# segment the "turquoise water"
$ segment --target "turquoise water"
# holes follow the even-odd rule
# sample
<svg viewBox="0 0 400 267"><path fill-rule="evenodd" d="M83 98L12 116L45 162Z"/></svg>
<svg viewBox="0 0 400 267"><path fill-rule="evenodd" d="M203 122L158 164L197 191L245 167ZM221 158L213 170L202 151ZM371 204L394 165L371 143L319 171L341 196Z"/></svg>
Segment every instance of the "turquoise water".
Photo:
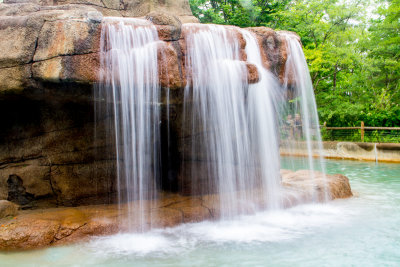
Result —
<svg viewBox="0 0 400 267"><path fill-rule="evenodd" d="M259 213L255 215L242 217L234 221L188 224L173 228L153 231L145 234L122 234L109 237L96 238L86 244L27 252L0 254L0 266L400 266L400 164L391 164L328 160L326 164L329 173L341 173L349 177L355 197L350 199L336 200L326 204L308 204L281 211ZM300 169L302 164L300 160L295 160L293 165L285 158L282 168Z"/></svg>

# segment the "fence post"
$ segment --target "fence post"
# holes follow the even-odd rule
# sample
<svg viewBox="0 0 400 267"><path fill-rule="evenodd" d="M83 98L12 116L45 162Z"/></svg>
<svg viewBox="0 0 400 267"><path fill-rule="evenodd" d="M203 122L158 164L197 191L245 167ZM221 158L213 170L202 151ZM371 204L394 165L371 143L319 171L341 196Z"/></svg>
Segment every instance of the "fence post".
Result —
<svg viewBox="0 0 400 267"><path fill-rule="evenodd" d="M364 142L364 123L365 122L361 121L361 142Z"/></svg>

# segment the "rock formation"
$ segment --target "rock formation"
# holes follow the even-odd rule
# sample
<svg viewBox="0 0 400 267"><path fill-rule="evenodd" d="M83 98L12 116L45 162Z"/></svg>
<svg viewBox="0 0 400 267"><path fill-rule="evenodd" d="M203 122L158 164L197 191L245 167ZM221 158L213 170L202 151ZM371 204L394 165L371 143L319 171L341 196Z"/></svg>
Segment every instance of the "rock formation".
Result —
<svg viewBox="0 0 400 267"><path fill-rule="evenodd" d="M107 16L124 17L141 17L155 11L171 13L177 16L183 22L198 22L198 20L192 15L188 0L4 0L3 2L7 4L25 4L23 3L35 4L41 6L59 6L72 5L89 6ZM25 9L25 6L21 7Z"/></svg>
<svg viewBox="0 0 400 267"><path fill-rule="evenodd" d="M109 203L113 200L115 191L114 180L114 156L111 149L112 145L106 142L106 133L99 130L94 141L94 119L92 91L99 74L99 51L102 15L129 16L143 16L155 24L160 38L159 51L160 80L163 90L162 108L166 109L165 91L171 89L169 102L171 133L177 148L173 157L191 159L185 147L185 138L188 134L182 127L182 113L183 91L186 84L185 59L185 41L181 29L182 21L188 21L191 14L186 1L161 1L165 4L158 4L154 1L120 1L117 6L116 1L20 1L6 0L0 7L0 49L7 52L0 54L0 118L2 130L0 134L0 199L8 199L13 194L8 181L18 176L21 195L14 198L22 208L62 205L73 206L84 204ZM262 48L265 65L279 77L282 73L286 55L279 33L267 28L255 28L251 30L257 33ZM249 83L257 82L258 74L255 66L247 63ZM179 167L175 164L175 173L180 173ZM242 37L241 47L244 48L245 43ZM245 62L246 56L244 50L242 56ZM175 15L168 13L173 10Z"/></svg>
<svg viewBox="0 0 400 267"><path fill-rule="evenodd" d="M47 246L66 244L87 239L91 236L109 235L128 228L126 224L127 209L125 205L120 206L116 205L97 206L93 205L74 208L62 208L31 211L23 211L17 216L0 219L0 250L30 249ZM218 195L213 195L190 197L171 195L153 203L153 218L152 223L154 227L171 227L182 223L186 223L217 219L219 212ZM310 183L310 172L305 170L294 172L286 170L281 170L285 191L283 195L286 207L300 203L309 202L315 194L320 197L326 182L330 189L332 198L347 198L352 196L348 179L341 175L327 175L327 179L322 179L322 173L317 173L317 179L315 183Z"/></svg>

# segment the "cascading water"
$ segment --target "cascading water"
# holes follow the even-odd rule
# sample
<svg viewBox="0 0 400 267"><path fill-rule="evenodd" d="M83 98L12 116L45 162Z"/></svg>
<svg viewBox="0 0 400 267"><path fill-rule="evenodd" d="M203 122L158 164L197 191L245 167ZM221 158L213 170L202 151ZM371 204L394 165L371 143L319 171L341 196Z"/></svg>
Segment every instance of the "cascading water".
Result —
<svg viewBox="0 0 400 267"><path fill-rule="evenodd" d="M184 116L182 129L189 129L190 164L189 178L191 186L191 194L217 194L222 218L231 218L237 215L251 213L261 209L275 209L283 206L284 191L281 184L278 128L280 123L281 104L285 102L284 95L276 77L263 66L259 43L254 33L239 28L213 25L185 24L182 28L186 43L185 64L187 83L184 93ZM106 121L106 132L110 134L115 145L118 203L127 203L129 224L143 231L151 227L152 204L160 187L161 154L160 119L161 87L159 83L159 73L158 58L159 41L156 28L149 21L137 19L105 18L103 22L101 45L101 68L100 83L96 97L96 116ZM316 108L309 74L300 43L288 34L282 34L286 41L288 54L284 84L285 89L294 91L300 102L292 109L300 114L303 122L302 128L310 155L310 169L314 169L311 143L315 138L320 141ZM257 83L248 84L248 63L257 67L259 79ZM168 122L167 137L169 158L170 130ZM166 102L169 106L169 89ZM167 109L167 120L169 120L169 109ZM245 54L247 63L243 60Z"/></svg>
<svg viewBox="0 0 400 267"><path fill-rule="evenodd" d="M221 214L223 218L229 218L236 215L253 211L261 206L265 207L276 208L280 206L280 197L279 155L274 106L274 90L279 90L278 84L268 71L262 67L258 43L252 35L244 31L247 43L246 50L250 62L256 64L260 74L260 82L255 85L249 85L247 79L247 69L240 57L239 29L213 25L197 25L190 24L184 26L187 54L186 63L188 79L188 85L185 90L185 115L190 123L194 134L192 142L192 154L199 154L198 159L205 162L205 171L200 170L198 165L192 167L192 177L198 176L196 173L202 172L202 177L198 178L208 182L194 182L213 189L220 197ZM208 192L203 188L197 188L192 191Z"/></svg>
<svg viewBox="0 0 400 267"><path fill-rule="evenodd" d="M283 114L291 116L294 121L293 125L289 129L290 133L286 132L285 135L289 137L282 142L282 146L286 149L292 150L291 154L296 154L296 150L301 146L306 146L308 157L308 168L313 176L313 170L319 170L326 174L323 158L323 149L316 103L312 82L302 47L297 36L291 33L281 32L280 34L284 39L286 43L287 54L287 58L285 66L284 81L284 89L287 93L290 91L293 98L292 104L288 106ZM325 185L325 200L329 200L327 185ZM315 164L313 157L315 155L319 156L319 161ZM314 176L309 178L312 182L315 178Z"/></svg>
<svg viewBox="0 0 400 267"><path fill-rule="evenodd" d="M250 138L255 159L258 160L259 176L261 177L264 200L268 208L278 208L282 206L281 199L282 190L280 182L280 172L279 141L277 127L278 129L278 104L283 102L281 90L277 80L268 70L264 68L260 51L260 47L255 35L243 29L241 32L246 41L246 47L247 61L257 66L260 78L258 83L249 86L247 98L248 116L250 131Z"/></svg>
<svg viewBox="0 0 400 267"><path fill-rule="evenodd" d="M194 192L208 193L212 190L220 194L221 212L222 217L231 217L238 212L244 212L247 207L239 205L247 201L246 190L239 192L237 188L244 188L254 182L246 179L254 176L251 166L250 139L248 128L246 124L246 107L244 102L247 86L246 66L240 62L239 44L234 31L228 31L225 27L213 25L184 25L184 31L187 44L187 54L186 63L188 78L188 85L185 91L185 103L191 103L190 108L185 104L185 115L192 126L192 133L203 131L200 138L192 141L192 155L200 152L202 159L205 163L205 171L200 179L205 179L207 182L194 181L193 185L202 184L202 188L194 188ZM192 174L201 171L192 166Z"/></svg>
<svg viewBox="0 0 400 267"><path fill-rule="evenodd" d="M103 22L101 45L101 66L100 85L96 98L100 103L96 112L110 119L107 131L113 135L115 143L118 201L122 203L127 203L128 208L129 224L136 225L135 229L147 230L149 221L148 212L150 203L156 196L157 191L156 184L159 173L159 147L160 131L159 127L160 115L160 89L157 64L157 57L158 35L156 29L149 21L137 19L105 18Z"/></svg>

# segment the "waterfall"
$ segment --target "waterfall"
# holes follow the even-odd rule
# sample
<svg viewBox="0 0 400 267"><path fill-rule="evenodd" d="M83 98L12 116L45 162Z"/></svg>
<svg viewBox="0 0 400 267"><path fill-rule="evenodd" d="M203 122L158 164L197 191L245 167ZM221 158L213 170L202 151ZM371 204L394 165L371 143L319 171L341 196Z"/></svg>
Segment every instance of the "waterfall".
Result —
<svg viewBox="0 0 400 267"><path fill-rule="evenodd" d="M102 25L100 82L95 94L97 124L104 124L104 130L113 144L116 166L116 189L120 206L127 207L128 223L132 229L144 231L151 228L154 206L161 190L166 188L163 178L167 172L168 182L181 182L180 189L185 188L185 181L189 180L191 195L213 195L220 206L220 216L224 219L265 209L277 209L282 207L285 193L281 184L279 143L294 144L281 139L279 129L282 124L282 115L289 112L298 113L301 117L302 136L309 152L309 169L316 169L312 156L313 141L318 141L318 148L322 151L316 105L307 66L300 42L290 34L280 33L287 45L287 58L284 77L284 89L273 74L264 67L258 39L254 33L240 28L214 25L186 24L182 26L184 65L187 83L184 89L182 129L185 140L180 149L187 158L181 159L184 178L175 178L168 164L162 166L161 159L171 160L170 145L178 143L171 136L169 107L165 109L167 123L166 138L161 139L161 91L159 67L166 71L166 66L158 66L160 43L155 26L145 19L105 18ZM285 92L290 92L300 100L290 107L282 108L285 98ZM249 65L255 66L258 72L258 82L249 84ZM166 94L165 103L169 106L170 89L164 87ZM161 155L161 146L167 147L167 154ZM322 160L320 166L324 170Z"/></svg>
<svg viewBox="0 0 400 267"><path fill-rule="evenodd" d="M188 85L185 90L185 121L191 125L193 136L191 143L191 153L196 159L192 166L191 176L198 180L195 184L194 192L209 193L210 188L219 195L222 217L227 218L248 212L253 212L260 207L276 208L280 206L279 195L280 191L279 158L278 142L276 132L277 124L274 103L274 91L279 91L279 85L269 72L262 67L258 43L251 34L233 27L226 27L214 25L189 24L184 26L187 55L186 61ZM246 37L247 44L245 49L248 54L248 60L256 65L260 73L260 81L254 85L249 85L247 79L247 69L245 64L241 59L241 50L239 37L243 32ZM198 161L202 161L203 166L199 167Z"/></svg>
<svg viewBox="0 0 400 267"><path fill-rule="evenodd" d="M118 199L120 204L127 203L128 208L129 224L136 225L135 229L147 230L150 216L147 211L157 192L156 183L159 173L160 106L160 90L157 61L158 34L155 27L148 21L139 19L105 18L103 21L101 43L101 65L100 84L97 94L96 99L103 102L95 113L104 115L109 122L107 131L114 137L115 145Z"/></svg>
<svg viewBox="0 0 400 267"><path fill-rule="evenodd" d="M319 121L313 86L308 67L301 44L297 36L291 33L281 32L280 34L286 43L287 55L287 59L285 65L284 82L283 86L288 95L292 95L293 101L291 106L287 107L287 112L283 115L291 115L294 121L294 133L286 133L286 136L290 136L283 145L288 149L296 150L300 146L306 146L308 158L308 169L312 171L311 181L315 179L313 171L317 170L321 171L325 174L326 170L323 158L323 149L322 140L320 132ZM327 185L325 185L325 201L329 199ZM318 159L317 161L313 160L315 155Z"/></svg>
<svg viewBox="0 0 400 267"><path fill-rule="evenodd" d="M377 143L374 143L374 153L376 165L378 162L378 158L379 160L378 156Z"/></svg>
<svg viewBox="0 0 400 267"><path fill-rule="evenodd" d="M255 36L248 31L242 29L242 33L246 41L246 47L247 61L257 66L260 78L258 83L250 85L248 91L248 116L250 131L250 138L253 150L253 154L256 155L255 159L257 159L261 177L264 200L268 208L280 208L282 205L281 200L280 167L278 128L278 112L279 103L283 102L283 95L281 91L279 83L272 73L263 67L259 44Z"/></svg>

